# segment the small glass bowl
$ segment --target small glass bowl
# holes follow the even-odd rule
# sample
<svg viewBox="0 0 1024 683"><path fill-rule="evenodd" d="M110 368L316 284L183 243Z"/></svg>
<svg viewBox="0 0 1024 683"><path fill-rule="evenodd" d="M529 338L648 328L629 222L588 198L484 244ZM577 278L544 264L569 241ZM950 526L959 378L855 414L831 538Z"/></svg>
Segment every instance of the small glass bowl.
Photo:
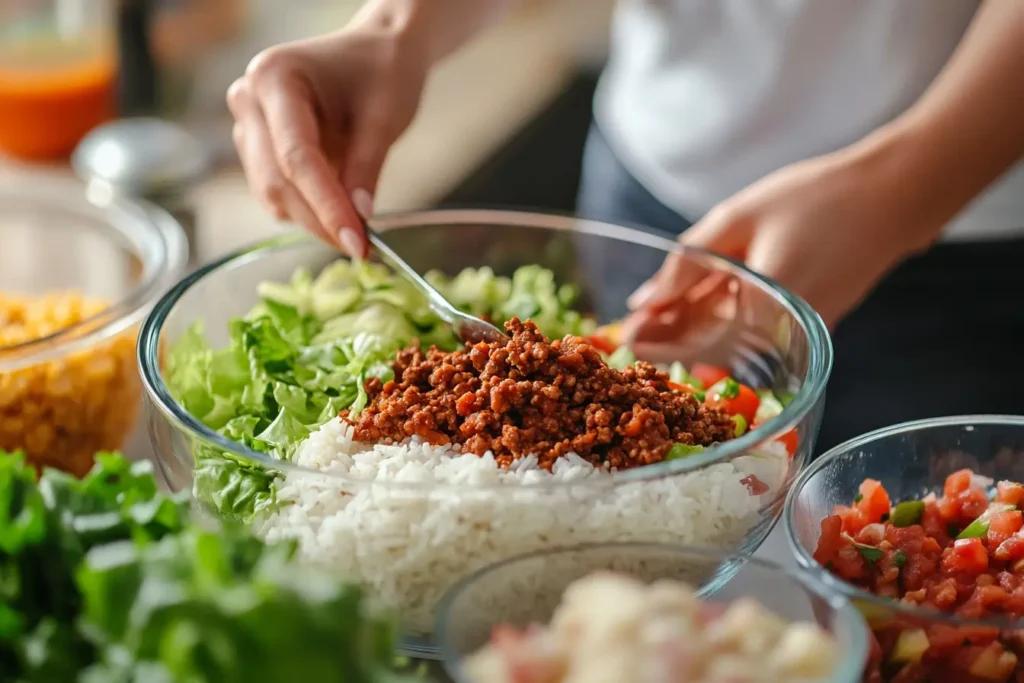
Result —
<svg viewBox="0 0 1024 683"><path fill-rule="evenodd" d="M611 570L649 583L661 580L681 581L695 588L701 598L723 603L750 596L785 620L815 622L837 638L841 655L832 676L819 683L854 683L860 679L867 653L867 633L862 617L842 595L827 591L805 574L744 555L730 555L710 550L658 544L616 543L559 548L516 557L484 568L459 582L447 595L440 611L437 628L447 673L458 683L467 683L460 670L462 661L487 643L495 626L508 625L520 628L549 623L568 585L594 572Z"/></svg>
<svg viewBox="0 0 1024 683"><path fill-rule="evenodd" d="M1024 481L1024 417L978 415L948 417L909 422L874 431L839 445L815 461L795 483L787 500L783 517L786 533L799 564L832 590L849 597L875 631L894 629L898 631L939 629L951 634L955 628L964 634L959 642L970 639L971 633L1000 631L1019 640L1024 634L1024 620L1000 619L974 620L910 606L871 594L836 577L815 561L814 554L820 535L820 521L832 514L837 505L850 506L858 494L860 485L866 477L880 481L894 503L921 498L929 493L941 494L946 478L956 471L967 469L994 480Z"/></svg>
<svg viewBox="0 0 1024 683"><path fill-rule="evenodd" d="M404 653L436 658L432 633L438 602L455 580L504 557L559 545L621 541L671 542L752 551L761 544L776 520L791 482L811 457L833 355L826 328L807 303L731 260L695 249L679 252L689 269L722 277L732 288L731 308L711 312L695 324L666 360L712 363L730 368L734 376L750 386L795 394L784 412L762 426L699 455L581 480L548 480L513 486L368 480L301 467L255 451L209 428L177 402L166 382L158 350L171 346L198 323L216 349L227 343L228 321L246 315L257 301L257 287L263 280L288 281L299 266L315 273L339 258L336 252L306 236L286 235L224 257L187 276L161 299L140 332L140 363L151 406L147 414L160 466L172 490L192 489L201 504L215 509L220 490L230 487L196 466L196 453L224 453L266 473L295 500L319 497L348 501L343 515L317 513L303 519L302 557L312 560L314 548L352 548L339 552L350 565L319 559L324 568L366 583L385 606L400 611L405 622ZM581 291L580 310L606 323L624 316L627 296L656 271L676 242L642 231L562 216L483 210L444 210L376 218L390 245L421 273L437 269L454 276L464 268L488 266L501 276L529 263L551 269L557 282L575 284ZM777 439L795 430L798 446L789 458ZM294 504L287 509L301 516L307 508ZM299 526L288 522L287 534ZM373 542L384 535L389 543Z"/></svg>
<svg viewBox="0 0 1024 683"><path fill-rule="evenodd" d="M56 467L81 476L90 468L96 451L121 449L135 424L141 405L142 388L135 360L136 329L158 296L179 276L185 263L186 246L180 226L162 211L119 200L91 203L78 183L47 180L42 183L0 185L0 381L0 450L24 450L33 465Z"/></svg>

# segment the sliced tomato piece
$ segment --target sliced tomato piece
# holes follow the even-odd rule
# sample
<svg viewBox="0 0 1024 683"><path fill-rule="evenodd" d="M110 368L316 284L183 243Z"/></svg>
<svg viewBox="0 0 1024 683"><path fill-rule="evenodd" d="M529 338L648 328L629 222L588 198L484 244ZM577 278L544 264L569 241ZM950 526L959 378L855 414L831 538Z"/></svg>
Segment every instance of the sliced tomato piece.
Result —
<svg viewBox="0 0 1024 683"><path fill-rule="evenodd" d="M582 338L584 341L605 354L611 354L619 347L609 338L597 335Z"/></svg>
<svg viewBox="0 0 1024 683"><path fill-rule="evenodd" d="M944 487L944 495L948 497L952 497L969 489L971 485L972 473L969 469L963 469L952 474L947 477Z"/></svg>
<svg viewBox="0 0 1024 683"><path fill-rule="evenodd" d="M722 367L698 362L691 367L689 373L692 377L698 380L707 388L720 381L730 376L729 371Z"/></svg>
<svg viewBox="0 0 1024 683"><path fill-rule="evenodd" d="M760 399L754 390L733 380L726 379L709 388L707 396L708 402L723 409L730 415L742 415L748 424L752 423L756 414Z"/></svg>
<svg viewBox="0 0 1024 683"><path fill-rule="evenodd" d="M891 503L888 493L879 481L871 479L866 479L860 484L858 497L854 506L861 511L869 523L877 523L882 521L884 516L889 514L891 510Z"/></svg>
<svg viewBox="0 0 1024 683"><path fill-rule="evenodd" d="M990 519L987 535L988 547L994 549L1019 531L1024 527L1024 513L1018 510L1012 510L993 514Z"/></svg>
<svg viewBox="0 0 1024 683"><path fill-rule="evenodd" d="M817 548L814 554L814 559L824 567L836 558L842 545L843 520L837 515L832 515L822 520L820 524L821 530Z"/></svg>
<svg viewBox="0 0 1024 683"><path fill-rule="evenodd" d="M867 525L870 521L865 513L859 507L854 507L836 506L835 514L841 519L842 531L854 536Z"/></svg>
<svg viewBox="0 0 1024 683"><path fill-rule="evenodd" d="M1024 534L1018 532L1001 542L995 549L993 553L993 558L1003 562L1015 562L1024 558Z"/></svg>
<svg viewBox="0 0 1024 683"><path fill-rule="evenodd" d="M967 538L954 541L953 547L943 553L942 566L947 571L962 572L975 575L979 575L987 571L989 564L989 559L987 551L981 539L977 538Z"/></svg>
<svg viewBox="0 0 1024 683"><path fill-rule="evenodd" d="M1024 485L1018 483L1006 481L1001 481L997 483L997 490L995 498L995 502L1004 503L1020 507L1024 502Z"/></svg>

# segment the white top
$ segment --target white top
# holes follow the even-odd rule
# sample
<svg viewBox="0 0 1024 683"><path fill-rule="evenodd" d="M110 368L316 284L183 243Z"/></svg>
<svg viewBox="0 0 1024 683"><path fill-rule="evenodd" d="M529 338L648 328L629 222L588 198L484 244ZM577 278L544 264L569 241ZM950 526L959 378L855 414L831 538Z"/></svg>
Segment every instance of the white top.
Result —
<svg viewBox="0 0 1024 683"><path fill-rule="evenodd" d="M849 145L906 110L927 88L951 56L978 7L978 0L620 0L613 32L611 60L599 87L595 105L596 121L622 163L660 201L689 219L698 218L720 201L779 167ZM1010 171L946 227L950 239L986 239L1024 234L1024 167L1023 163Z"/></svg>

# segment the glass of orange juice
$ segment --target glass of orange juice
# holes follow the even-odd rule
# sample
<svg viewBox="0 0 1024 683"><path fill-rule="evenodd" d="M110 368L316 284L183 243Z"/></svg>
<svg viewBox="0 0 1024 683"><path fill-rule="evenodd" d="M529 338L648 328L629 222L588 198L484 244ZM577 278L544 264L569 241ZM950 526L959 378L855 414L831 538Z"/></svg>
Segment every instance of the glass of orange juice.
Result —
<svg viewBox="0 0 1024 683"><path fill-rule="evenodd" d="M28 160L60 159L69 155L79 140L93 128L113 117L116 109L117 51L114 20L115 0L0 0L0 153Z"/></svg>

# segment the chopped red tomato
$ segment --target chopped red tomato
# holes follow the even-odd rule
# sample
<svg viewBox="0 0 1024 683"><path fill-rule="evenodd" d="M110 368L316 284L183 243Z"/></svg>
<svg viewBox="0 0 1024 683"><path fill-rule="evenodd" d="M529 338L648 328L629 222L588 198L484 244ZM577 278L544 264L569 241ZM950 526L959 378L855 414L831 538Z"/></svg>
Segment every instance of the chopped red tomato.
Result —
<svg viewBox="0 0 1024 683"><path fill-rule="evenodd" d="M813 558L823 566L826 566L835 559L842 544L842 521L840 517L836 515L832 515L822 520L821 525L821 532L817 548Z"/></svg>
<svg viewBox="0 0 1024 683"><path fill-rule="evenodd" d="M748 425L752 423L761 400L752 389L740 383L729 381L728 386L723 391L721 383L716 391L713 387L707 397L708 402L721 408L731 415L741 415Z"/></svg>
<svg viewBox="0 0 1024 683"><path fill-rule="evenodd" d="M988 569L989 563L988 553L981 539L977 538L956 539L952 548L943 552L942 567L947 571L963 572L969 574L982 574Z"/></svg>
<svg viewBox="0 0 1024 683"><path fill-rule="evenodd" d="M584 341L605 354L612 354L617 348L616 344L611 340L606 337L595 335L582 338Z"/></svg>
<svg viewBox="0 0 1024 683"><path fill-rule="evenodd" d="M861 511L869 523L879 523L891 512L891 503L888 494L880 482L872 479L867 479L859 486L859 494L854 506Z"/></svg>
<svg viewBox="0 0 1024 683"><path fill-rule="evenodd" d="M835 513L841 520L843 531L851 535L855 535L870 522L866 514L859 508L855 507L837 506Z"/></svg>
<svg viewBox="0 0 1024 683"><path fill-rule="evenodd" d="M1012 511L1000 512L991 516L987 535L988 547L994 549L1018 532L1024 527L1024 514L1018 510L1012 510Z"/></svg>
<svg viewBox="0 0 1024 683"><path fill-rule="evenodd" d="M779 436L776 440L784 445L790 457L792 457L796 453L798 446L798 436L795 428Z"/></svg>
<svg viewBox="0 0 1024 683"><path fill-rule="evenodd" d="M994 548L993 555L994 559L1004 562L1015 562L1024 558L1024 534L1019 532L1001 542Z"/></svg>
<svg viewBox="0 0 1024 683"><path fill-rule="evenodd" d="M965 469L955 472L947 477L944 488L944 496L951 497L963 492L971 488L972 474L970 470Z"/></svg>
<svg viewBox="0 0 1024 683"><path fill-rule="evenodd" d="M1018 483L1006 481L1001 481L997 483L997 489L995 499L996 502L1004 503L1020 507L1024 502L1024 485Z"/></svg>
<svg viewBox="0 0 1024 683"><path fill-rule="evenodd" d="M750 475L740 480L740 483L746 486L751 496L758 496L768 492L771 488L769 486L754 475Z"/></svg>
<svg viewBox="0 0 1024 683"><path fill-rule="evenodd" d="M720 381L730 376L730 374L728 370L719 366L701 363L695 363L690 370L689 375L700 381L707 388Z"/></svg>

